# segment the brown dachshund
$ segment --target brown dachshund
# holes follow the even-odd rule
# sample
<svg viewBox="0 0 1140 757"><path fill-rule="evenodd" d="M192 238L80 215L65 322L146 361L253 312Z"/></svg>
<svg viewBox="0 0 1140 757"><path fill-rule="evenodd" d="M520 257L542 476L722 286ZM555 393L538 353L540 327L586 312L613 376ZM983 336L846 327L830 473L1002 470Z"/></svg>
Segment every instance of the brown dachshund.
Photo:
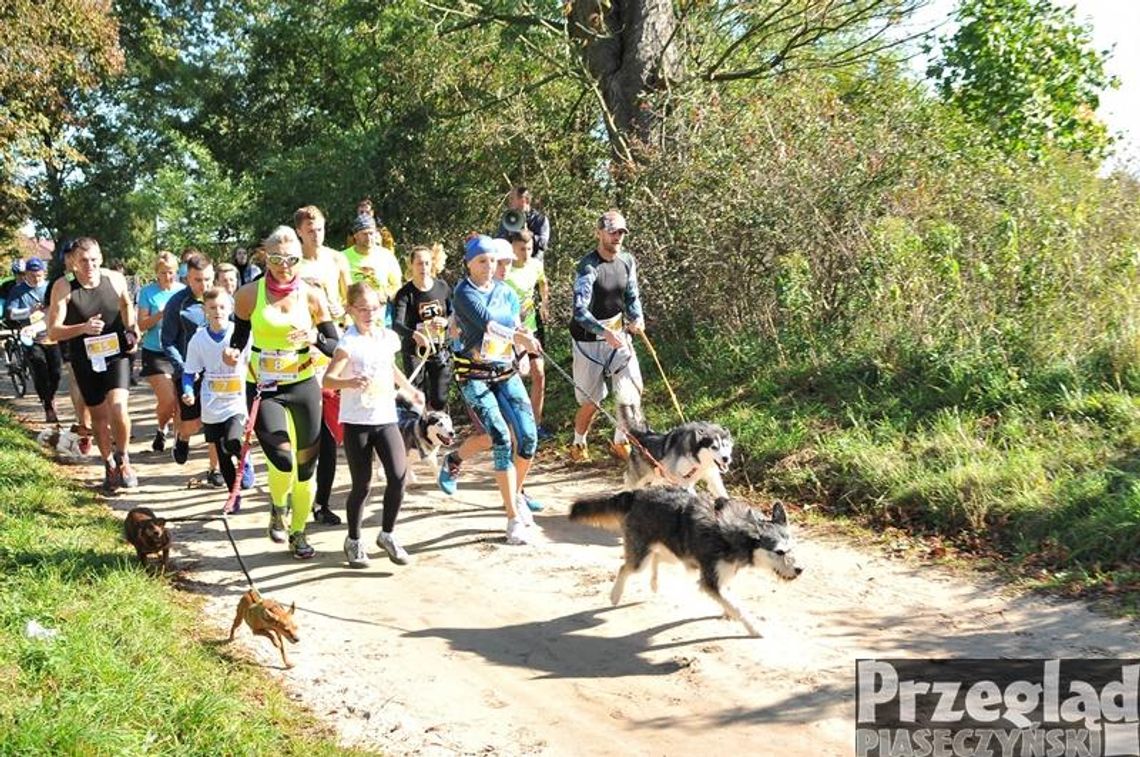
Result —
<svg viewBox="0 0 1140 757"><path fill-rule="evenodd" d="M135 549L139 560L143 565L147 566L147 555L161 555L161 566L165 569L172 540L164 518L157 518L151 509L143 507L135 507L128 512L124 522L124 537Z"/></svg>
<svg viewBox="0 0 1140 757"><path fill-rule="evenodd" d="M244 620L254 634L266 637L279 649L285 668L294 667L287 659L285 647L281 639L282 635L292 643L300 642L294 617L295 602L286 610L283 605L274 600L262 598L256 590L251 588L240 599L229 638L232 641L238 628Z"/></svg>

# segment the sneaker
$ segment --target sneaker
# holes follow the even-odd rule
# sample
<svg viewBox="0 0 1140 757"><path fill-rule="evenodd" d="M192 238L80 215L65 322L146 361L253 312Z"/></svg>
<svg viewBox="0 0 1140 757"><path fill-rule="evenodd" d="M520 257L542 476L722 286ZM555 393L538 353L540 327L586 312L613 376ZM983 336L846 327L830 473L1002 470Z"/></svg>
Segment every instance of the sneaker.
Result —
<svg viewBox="0 0 1140 757"><path fill-rule="evenodd" d="M585 444L575 444L577 443L571 445L569 452L570 457L572 461L581 463L585 462L589 462L590 458L589 450Z"/></svg>
<svg viewBox="0 0 1140 757"><path fill-rule="evenodd" d="M137 488L139 485L139 480L130 463L120 463L118 470L122 488Z"/></svg>
<svg viewBox="0 0 1140 757"><path fill-rule="evenodd" d="M610 451L613 456L623 461L628 461L630 456L630 442L622 442L610 441Z"/></svg>
<svg viewBox="0 0 1140 757"><path fill-rule="evenodd" d="M172 456L175 462L181 465L186 463L189 455L189 441L181 438L176 438L172 453Z"/></svg>
<svg viewBox="0 0 1140 757"><path fill-rule="evenodd" d="M381 531L378 535L376 541L377 545L383 548L392 562L399 565L407 565L410 561L410 557L406 550L396 542L393 535Z"/></svg>
<svg viewBox="0 0 1140 757"><path fill-rule="evenodd" d="M289 534L289 547L292 552L294 558L300 560L311 559L315 554L315 550L307 541L306 535L303 531L299 531Z"/></svg>
<svg viewBox="0 0 1140 757"><path fill-rule="evenodd" d="M58 424L59 421L57 412L54 406L54 401L50 401L44 404L45 418L45 422L49 424Z"/></svg>
<svg viewBox="0 0 1140 757"><path fill-rule="evenodd" d="M162 429L156 429L154 437L152 441L152 450L157 453L162 453L165 449L166 436Z"/></svg>
<svg viewBox="0 0 1140 757"><path fill-rule="evenodd" d="M234 514L240 512L242 501L242 497L239 493L235 499L233 504L231 508L228 512L231 514Z"/></svg>
<svg viewBox="0 0 1140 757"><path fill-rule="evenodd" d="M108 493L113 493L118 489L120 484L119 471L110 461L104 463L104 468L105 472L104 479L102 486L103 490Z"/></svg>
<svg viewBox="0 0 1140 757"><path fill-rule="evenodd" d="M555 438L554 434L541 425L539 425L536 430L536 435L539 442L547 442Z"/></svg>
<svg viewBox="0 0 1140 757"><path fill-rule="evenodd" d="M268 531L269 538L276 543L284 543L286 540L286 531L284 521L284 517L285 509L271 506L271 513Z"/></svg>
<svg viewBox="0 0 1140 757"><path fill-rule="evenodd" d="M92 442L90 436L81 436L77 444L79 453L80 455L85 456L90 455L91 446Z"/></svg>
<svg viewBox="0 0 1140 757"><path fill-rule="evenodd" d="M363 545L362 540L353 538L346 536L343 548L346 558L350 567L357 568L364 568L369 566L370 560L366 550Z"/></svg>
<svg viewBox="0 0 1140 757"><path fill-rule="evenodd" d="M456 492L461 464L450 452L446 457L444 463L441 467L437 479L438 485L441 491L450 496Z"/></svg>
<svg viewBox="0 0 1140 757"><path fill-rule="evenodd" d="M315 521L324 525L335 526L341 524L341 519L332 511L326 506L320 506L313 509L312 513Z"/></svg>
<svg viewBox="0 0 1140 757"><path fill-rule="evenodd" d="M255 475L251 457L247 455L242 466L240 487L244 490L252 488L255 483Z"/></svg>
<svg viewBox="0 0 1140 757"><path fill-rule="evenodd" d="M544 510L544 506L538 501L528 495L525 491L520 491L520 500L530 512L540 512Z"/></svg>
<svg viewBox="0 0 1140 757"><path fill-rule="evenodd" d="M507 523L506 534L506 541L508 545L523 545L528 543L526 524L518 518L509 518Z"/></svg>
<svg viewBox="0 0 1140 757"><path fill-rule="evenodd" d="M220 470L211 470L206 474L205 481L211 486L217 488L221 488L226 486L224 478Z"/></svg>

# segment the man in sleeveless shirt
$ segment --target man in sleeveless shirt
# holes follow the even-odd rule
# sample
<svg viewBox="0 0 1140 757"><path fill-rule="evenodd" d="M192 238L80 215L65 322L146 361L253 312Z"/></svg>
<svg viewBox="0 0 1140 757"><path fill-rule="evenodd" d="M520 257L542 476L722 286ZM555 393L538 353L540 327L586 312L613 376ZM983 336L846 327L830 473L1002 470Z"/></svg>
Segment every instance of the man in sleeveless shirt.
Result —
<svg viewBox="0 0 1140 757"><path fill-rule="evenodd" d="M579 261L573 293L573 318L570 326L576 399L580 406L574 418L574 438L570 453L573 460L582 461L588 460L587 435L598 405L608 394L606 378L612 383L619 423L639 416L643 382L636 354L633 349L631 335L643 331L644 325L634 257L622 248L628 230L625 219L617 209L610 209L599 218L596 231L597 247ZM617 457L628 458L629 448L624 428L620 426L614 430L612 449Z"/></svg>
<svg viewBox="0 0 1140 757"><path fill-rule="evenodd" d="M68 353L74 377L90 414L97 445L104 463L104 490L111 491L119 487L132 488L138 486L138 479L131 466L129 457L130 419L128 412L128 393L131 357L139 338L135 311L125 278L119 273L102 267L103 258L98 242L90 237L77 239L67 252L67 265L74 273L74 279L60 278L52 284L48 319L50 340L68 343Z"/></svg>

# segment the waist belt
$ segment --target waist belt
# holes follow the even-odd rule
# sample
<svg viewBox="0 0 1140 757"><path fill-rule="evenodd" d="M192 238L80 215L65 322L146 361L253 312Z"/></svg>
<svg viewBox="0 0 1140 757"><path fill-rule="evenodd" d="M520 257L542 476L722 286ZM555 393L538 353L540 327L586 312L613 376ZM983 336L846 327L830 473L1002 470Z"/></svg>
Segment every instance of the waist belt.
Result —
<svg viewBox="0 0 1140 757"><path fill-rule="evenodd" d="M453 360L453 374L457 382L462 383L473 380L495 383L509 379L515 372L514 364L507 365L477 361L466 358L455 356Z"/></svg>

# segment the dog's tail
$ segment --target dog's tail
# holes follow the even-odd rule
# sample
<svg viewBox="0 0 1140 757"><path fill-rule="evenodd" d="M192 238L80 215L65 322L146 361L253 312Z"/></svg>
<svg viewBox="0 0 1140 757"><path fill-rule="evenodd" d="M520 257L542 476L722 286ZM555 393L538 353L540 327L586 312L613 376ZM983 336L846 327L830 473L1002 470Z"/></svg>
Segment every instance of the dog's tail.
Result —
<svg viewBox="0 0 1140 757"><path fill-rule="evenodd" d="M634 493L627 491L623 491L616 494L581 498L575 501L571 508L569 519L612 530L620 530L626 515L632 510Z"/></svg>

